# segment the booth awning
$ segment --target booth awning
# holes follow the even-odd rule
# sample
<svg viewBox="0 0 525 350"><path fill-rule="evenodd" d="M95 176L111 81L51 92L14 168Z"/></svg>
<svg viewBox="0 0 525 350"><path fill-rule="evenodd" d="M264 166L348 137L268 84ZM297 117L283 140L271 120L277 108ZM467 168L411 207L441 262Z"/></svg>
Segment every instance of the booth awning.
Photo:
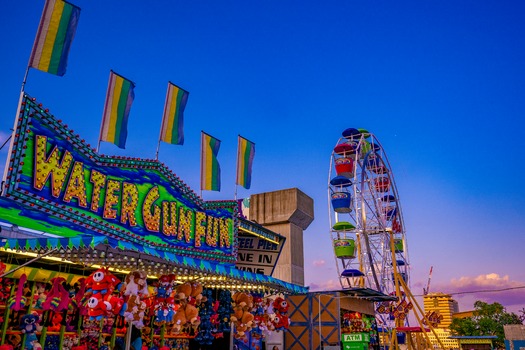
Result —
<svg viewBox="0 0 525 350"><path fill-rule="evenodd" d="M140 266L158 275L165 273L179 273L206 281L220 281L225 285L240 285L243 289L248 284L252 286L258 285L278 292L298 294L307 292L308 288L290 283L268 276L240 270L231 265L183 256L160 250L148 246L120 240L106 236L79 234L78 236L65 238L48 237L36 238L0 238L0 246L5 252L20 253L46 254L46 258L60 259L70 262L90 266L94 265L115 267L117 272L121 269L123 273Z"/></svg>
<svg viewBox="0 0 525 350"><path fill-rule="evenodd" d="M363 299L376 302L389 301L396 301L397 297L395 296L387 295L379 291L369 288L350 288L339 291L342 293L354 296Z"/></svg>

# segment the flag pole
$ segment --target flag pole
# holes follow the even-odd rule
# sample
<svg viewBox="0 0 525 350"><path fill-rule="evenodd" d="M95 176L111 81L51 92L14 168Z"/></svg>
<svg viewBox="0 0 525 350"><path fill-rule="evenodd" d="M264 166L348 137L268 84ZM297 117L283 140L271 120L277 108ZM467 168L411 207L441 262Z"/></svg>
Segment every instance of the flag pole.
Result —
<svg viewBox="0 0 525 350"><path fill-rule="evenodd" d="M21 104L24 97L25 91L24 89L26 84L29 70L29 62L26 68L21 87L18 104L11 135L5 142L2 146L2 149L6 143L10 140L8 153L7 154L11 155L13 146L14 139L13 135L15 135L17 127L18 122L18 118L20 114L21 108ZM3 191L3 187L6 183L9 167L5 166L4 173L2 179L0 190L0 195Z"/></svg>
<svg viewBox="0 0 525 350"><path fill-rule="evenodd" d="M155 159L156 160L158 161L158 157L160 148L160 144L161 142L160 137L158 143L156 150Z"/></svg>
<svg viewBox="0 0 525 350"><path fill-rule="evenodd" d="M203 198L202 194L203 192L202 187L204 186L202 185L203 177L204 164L203 157L203 140L204 132L205 131L201 130L201 140L200 161L200 174L201 172L200 181L200 197Z"/></svg>
<svg viewBox="0 0 525 350"><path fill-rule="evenodd" d="M96 153L99 154L99 149L101 144L101 140L103 128L104 120L104 116L100 127L100 129L99 136L97 145L96 149Z"/></svg>
<svg viewBox="0 0 525 350"><path fill-rule="evenodd" d="M111 68L110 73L110 77L108 82L108 86L107 90L105 103L104 106L102 122L101 121L99 136L96 151L97 155L99 153L99 149L100 147L103 130L103 126L105 121L105 113L108 103L109 103L108 98L111 86L112 80L112 75L114 72Z"/></svg>
<svg viewBox="0 0 525 350"><path fill-rule="evenodd" d="M241 135L239 134L238 135L237 155L236 164L235 181L234 200L237 200L238 181L239 163L239 157L240 139Z"/></svg>
<svg viewBox="0 0 525 350"><path fill-rule="evenodd" d="M162 119L161 126L159 134L159 138L157 147L156 151L155 160L158 160L158 157L160 149L160 145L162 137L162 133L164 128L165 122L165 117L168 100L169 95L170 87L171 82L168 82L168 89L166 95L165 104Z"/></svg>

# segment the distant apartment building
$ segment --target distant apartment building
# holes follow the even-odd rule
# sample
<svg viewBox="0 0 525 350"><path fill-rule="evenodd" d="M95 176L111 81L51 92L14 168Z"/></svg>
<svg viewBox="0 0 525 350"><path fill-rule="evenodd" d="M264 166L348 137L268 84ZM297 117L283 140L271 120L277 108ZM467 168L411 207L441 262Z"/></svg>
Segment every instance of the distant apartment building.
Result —
<svg viewBox="0 0 525 350"><path fill-rule="evenodd" d="M460 348L458 340L450 338L451 334L448 328L455 314L459 313L458 303L448 294L437 292L439 293L430 293L424 296L423 303L425 314L435 313L440 316L440 321L434 328L437 336L446 349L458 349ZM433 345L438 345L439 343L433 333L429 331L428 335Z"/></svg>
<svg viewBox="0 0 525 350"><path fill-rule="evenodd" d="M458 313L459 311L458 303L448 294L437 292L439 293L431 293L424 296L424 307L425 313L432 312L438 313L443 317L437 328L447 328L452 322L453 314Z"/></svg>

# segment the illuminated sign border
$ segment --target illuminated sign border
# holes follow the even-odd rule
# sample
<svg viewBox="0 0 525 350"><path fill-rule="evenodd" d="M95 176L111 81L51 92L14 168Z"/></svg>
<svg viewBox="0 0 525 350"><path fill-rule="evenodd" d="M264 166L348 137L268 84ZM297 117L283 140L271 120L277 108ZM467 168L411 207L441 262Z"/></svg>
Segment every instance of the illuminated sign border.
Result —
<svg viewBox="0 0 525 350"><path fill-rule="evenodd" d="M30 209L29 213L40 212L39 218L46 217L51 221L62 220L62 222L73 223L79 232L88 233L93 232L128 241L153 246L158 249L189 256L233 263L237 255L237 201L217 201L205 202L199 197L163 164L156 160L99 155L83 140L59 120L58 120L32 98L26 95L20 108L20 113L16 122L13 141L6 168L5 197L15 200ZM28 174L24 172L24 162L27 153L31 153L27 145L38 141L34 130L47 132L48 137L57 137L64 148L63 152L68 151L77 159L84 160L93 168L104 168L115 172L122 171L129 177L128 173L145 170L149 174L153 174L170 186L163 189L173 192L171 196L184 203L178 203L211 218L225 218L231 226L228 238L229 245L219 248L200 249L196 246L175 242L161 234L145 236L144 231L140 232L134 228L123 225L117 220L109 220L97 212L91 212L75 203L65 203L53 198L47 198L36 190L27 189ZM193 214L193 225L197 223L197 214ZM197 231L193 226L193 234Z"/></svg>

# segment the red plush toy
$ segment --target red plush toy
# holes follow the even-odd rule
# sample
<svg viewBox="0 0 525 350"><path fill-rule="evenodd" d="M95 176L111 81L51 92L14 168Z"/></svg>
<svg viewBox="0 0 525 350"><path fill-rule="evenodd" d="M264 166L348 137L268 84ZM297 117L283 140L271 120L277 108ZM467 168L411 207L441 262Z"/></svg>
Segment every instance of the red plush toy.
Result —
<svg viewBox="0 0 525 350"><path fill-rule="evenodd" d="M106 295L104 299L104 303L106 304L107 308L107 310L111 312L114 315L118 315L120 312L124 304L124 300L123 299L113 295Z"/></svg>
<svg viewBox="0 0 525 350"><path fill-rule="evenodd" d="M47 330L49 331L56 332L60 331L61 325L61 323L63 319L62 315L59 313L54 313L51 322L52 326L48 326Z"/></svg>
<svg viewBox="0 0 525 350"><path fill-rule="evenodd" d="M101 268L90 275L86 280L86 289L94 294L98 293L105 294L111 293L120 282L120 280L111 273L108 268Z"/></svg>
<svg viewBox="0 0 525 350"><path fill-rule="evenodd" d="M274 309L276 313L282 314L286 314L288 312L289 306L287 302L281 297L277 297L274 302L273 305L273 309Z"/></svg>
<svg viewBox="0 0 525 350"><path fill-rule="evenodd" d="M103 300L103 296L99 293L97 293L90 297L88 301L88 314L91 320L100 320L105 316L108 309L108 304L110 303Z"/></svg>
<svg viewBox="0 0 525 350"><path fill-rule="evenodd" d="M288 329L289 327L289 320L288 316L284 315L276 314L276 315L272 322L275 329L275 330L279 330Z"/></svg>

